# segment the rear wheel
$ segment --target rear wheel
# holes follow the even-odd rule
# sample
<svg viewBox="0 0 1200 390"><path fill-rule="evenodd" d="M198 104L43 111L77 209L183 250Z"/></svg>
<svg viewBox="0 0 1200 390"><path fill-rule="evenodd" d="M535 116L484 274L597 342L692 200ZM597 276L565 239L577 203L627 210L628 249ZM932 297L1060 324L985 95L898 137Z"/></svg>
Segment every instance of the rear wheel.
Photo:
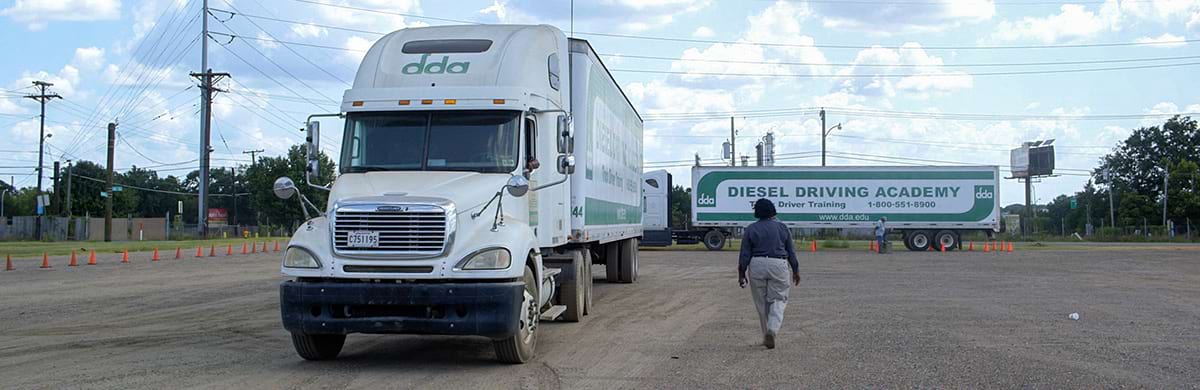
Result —
<svg viewBox="0 0 1200 390"><path fill-rule="evenodd" d="M585 315L589 315L592 310L593 296L592 298L593 282L593 268L591 252L590 250L583 250L584 259L583 263L584 271L584 280L585 290L584 307L583 305Z"/></svg>
<svg viewBox="0 0 1200 390"><path fill-rule="evenodd" d="M721 231L713 229L715 230L709 230L704 236L703 241L706 248L711 251L718 251L724 248L726 239L724 234Z"/></svg>
<svg viewBox="0 0 1200 390"><path fill-rule="evenodd" d="M303 358L307 360L331 360L336 358L339 354L344 345L346 335L342 334L310 334L295 332L291 334L294 347L297 353Z"/></svg>
<svg viewBox="0 0 1200 390"><path fill-rule="evenodd" d="M936 233L936 245L935 249L945 248L946 251L954 250L957 246L959 242L959 236L955 232L947 230L943 230Z"/></svg>
<svg viewBox="0 0 1200 390"><path fill-rule="evenodd" d="M637 278L638 258L638 238L632 238L621 241L619 280L622 283L631 283L635 282Z"/></svg>
<svg viewBox="0 0 1200 390"><path fill-rule="evenodd" d="M562 286L560 293L560 302L566 306L566 310L563 314L563 320L570 322L579 322L585 313L587 287L585 286L586 272L584 266L584 256L581 251L572 251L571 267L573 278Z"/></svg>
<svg viewBox="0 0 1200 390"><path fill-rule="evenodd" d="M913 251L925 251L929 249L932 241L931 235L929 231L918 230L910 233L906 238L906 243L909 249Z"/></svg>
<svg viewBox="0 0 1200 390"><path fill-rule="evenodd" d="M604 257L603 256L606 266L606 281L610 283L615 283L619 281L619 272L620 246L619 242L612 242L603 245Z"/></svg>
<svg viewBox="0 0 1200 390"><path fill-rule="evenodd" d="M499 361L507 363L524 363L534 358L536 343L536 332L540 315L536 277L532 270L526 266L523 277L524 289L519 315L520 315L518 333L505 339L494 341L494 347Z"/></svg>

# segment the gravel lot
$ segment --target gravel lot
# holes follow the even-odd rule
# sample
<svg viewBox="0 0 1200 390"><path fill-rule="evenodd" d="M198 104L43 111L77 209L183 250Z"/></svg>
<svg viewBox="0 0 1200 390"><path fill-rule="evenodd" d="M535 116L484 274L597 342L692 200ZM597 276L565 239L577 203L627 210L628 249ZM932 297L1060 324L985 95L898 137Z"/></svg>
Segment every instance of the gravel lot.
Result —
<svg viewBox="0 0 1200 390"><path fill-rule="evenodd" d="M190 387L247 388L598 388L995 387L1109 387L1196 388L1200 382L1200 250L1040 251L1008 254L820 252L800 254L804 283L794 292L777 350L760 348L757 321L747 290L736 288L734 253L642 251L640 282L630 285L595 284L595 313L579 324L553 323L542 326L536 362L518 366L497 364L489 341L470 338L352 335L337 362L305 362L295 355L277 316L278 263L276 254L195 259L189 256L150 264L148 253L132 253L129 265L108 253L96 266L66 267L66 258L53 258L54 269L37 269L41 259L20 259L16 271L0 273L0 388L169 388ZM1071 312L1081 313L1079 322L1067 318Z"/></svg>

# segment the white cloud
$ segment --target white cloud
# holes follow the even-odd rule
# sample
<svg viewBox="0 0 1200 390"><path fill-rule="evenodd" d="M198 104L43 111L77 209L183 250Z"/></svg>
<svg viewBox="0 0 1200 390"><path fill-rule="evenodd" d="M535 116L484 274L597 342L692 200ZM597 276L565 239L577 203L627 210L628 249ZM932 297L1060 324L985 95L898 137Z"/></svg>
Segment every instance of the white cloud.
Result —
<svg viewBox="0 0 1200 390"><path fill-rule="evenodd" d="M851 94L878 97L892 97L903 91L913 98L927 98L931 93L946 92L971 88L973 84L973 77L961 71L949 71L944 69L944 62L940 57L932 56L916 43L910 42L902 45L898 50L876 46L860 51L851 66L839 70L837 74L844 77L837 79L838 90Z"/></svg>
<svg viewBox="0 0 1200 390"><path fill-rule="evenodd" d="M478 11L481 14L485 15L494 14L497 19L502 22L507 21L507 13L506 4L498 0L494 0L493 4Z"/></svg>
<svg viewBox="0 0 1200 390"><path fill-rule="evenodd" d="M328 31L326 28L317 26L312 24L295 24L291 29L293 36L300 38L319 38L328 35Z"/></svg>
<svg viewBox="0 0 1200 390"><path fill-rule="evenodd" d="M715 35L714 31L710 28L706 26L700 26L692 32L692 36L698 38L710 38Z"/></svg>
<svg viewBox="0 0 1200 390"><path fill-rule="evenodd" d="M993 38L1003 41L1013 41L1025 39L1032 39L1047 43L1084 40L1092 38L1103 32L1116 31L1120 29L1120 12L1118 6L1110 2L1102 5L1099 12L1088 10L1085 6L1076 4L1065 4L1060 7L1060 13L1044 17L1026 17L1017 22L1003 21L998 24L996 33L991 34Z"/></svg>
<svg viewBox="0 0 1200 390"><path fill-rule="evenodd" d="M1165 33L1157 37L1146 37L1138 38L1135 42L1142 43L1155 43L1150 47L1163 48L1172 48L1186 46L1187 42L1183 42L1186 38L1168 33Z"/></svg>
<svg viewBox="0 0 1200 390"><path fill-rule="evenodd" d="M266 50L276 49L280 45L272 39L269 35L262 31L259 31L256 36L255 44Z"/></svg>
<svg viewBox="0 0 1200 390"><path fill-rule="evenodd" d="M575 1L573 15L574 25L577 30L639 32L666 26L674 22L677 17L696 12L711 5L712 0L608 0L604 1ZM557 25L566 30L571 23L571 3L566 1L520 0L510 0L502 3L505 15L501 21L508 23L545 23Z"/></svg>
<svg viewBox="0 0 1200 390"><path fill-rule="evenodd" d="M50 21L90 21L119 19L121 4L120 0L16 0L11 7L0 10L0 16L6 16L19 23L25 23L28 29L34 31L43 30Z"/></svg>
<svg viewBox="0 0 1200 390"><path fill-rule="evenodd" d="M363 58L374 42L365 38L357 36L351 36L345 40L344 48L345 47L354 51L346 51L344 58L347 62L356 66L361 63Z"/></svg>
<svg viewBox="0 0 1200 390"><path fill-rule="evenodd" d="M105 50L101 48L91 47L85 48L77 48L71 63L79 67L90 71L98 69L105 63Z"/></svg>
<svg viewBox="0 0 1200 390"><path fill-rule="evenodd" d="M354 2L353 6L381 11L387 13L373 13L357 11L343 8L321 6L315 7L318 17L334 25L371 31L389 32L409 27L419 27L429 25L425 22L412 21L405 17L393 14L399 13L408 14L422 14L421 8L418 0L362 0ZM317 0L322 3L344 5L345 1Z"/></svg>
<svg viewBox="0 0 1200 390"><path fill-rule="evenodd" d="M995 5L993 0L955 0L951 1L898 5L894 4L842 3L833 2L817 3L813 5L815 13L820 15L826 28L866 31L874 34L885 35L941 31L967 24L979 23L991 19L995 14Z"/></svg>

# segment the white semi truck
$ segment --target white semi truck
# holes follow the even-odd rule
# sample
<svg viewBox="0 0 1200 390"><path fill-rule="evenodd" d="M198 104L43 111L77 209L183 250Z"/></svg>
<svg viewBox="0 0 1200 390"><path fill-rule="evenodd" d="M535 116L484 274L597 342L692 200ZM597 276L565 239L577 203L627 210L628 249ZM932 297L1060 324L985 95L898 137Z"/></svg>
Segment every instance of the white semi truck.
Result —
<svg viewBox="0 0 1200 390"><path fill-rule="evenodd" d="M944 248L950 250L960 248L962 233L981 232L990 236L1001 229L998 193L1000 172L997 166L894 166L778 167L693 167L692 172L692 225L687 231L674 231L675 238L702 235L706 247L714 250L723 248L727 235L723 229L743 227L754 221L752 205L755 200L766 197L775 203L779 221L796 228L872 228L881 217L886 217L889 231L900 233L907 248L916 251ZM647 179L661 177L666 172L646 172Z"/></svg>
<svg viewBox="0 0 1200 390"><path fill-rule="evenodd" d="M336 358L348 333L472 335L492 338L499 361L521 363L534 357L539 320L577 321L591 310L592 264L604 264L608 281L630 283L637 279L637 246L642 233L641 208L642 120L587 41L567 38L558 28L542 25L479 25L413 28L396 31L379 39L365 55L352 87L345 92L340 113L315 115L308 120L309 171L304 184L328 191L328 207L319 211L300 195L301 205L317 212L292 236L282 261L281 317L300 357L312 360ZM333 183L311 183L320 136L319 117L345 118L338 175ZM276 181L276 194L287 199L297 195L296 184L287 177Z"/></svg>

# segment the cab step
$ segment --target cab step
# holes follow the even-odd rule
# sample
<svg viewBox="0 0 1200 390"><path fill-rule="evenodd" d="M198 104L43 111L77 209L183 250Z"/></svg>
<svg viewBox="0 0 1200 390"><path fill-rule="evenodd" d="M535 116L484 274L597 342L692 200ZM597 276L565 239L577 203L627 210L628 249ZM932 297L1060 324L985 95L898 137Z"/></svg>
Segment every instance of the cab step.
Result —
<svg viewBox="0 0 1200 390"><path fill-rule="evenodd" d="M555 305L541 314L541 320L550 321L555 320L561 316L567 309L565 305Z"/></svg>

